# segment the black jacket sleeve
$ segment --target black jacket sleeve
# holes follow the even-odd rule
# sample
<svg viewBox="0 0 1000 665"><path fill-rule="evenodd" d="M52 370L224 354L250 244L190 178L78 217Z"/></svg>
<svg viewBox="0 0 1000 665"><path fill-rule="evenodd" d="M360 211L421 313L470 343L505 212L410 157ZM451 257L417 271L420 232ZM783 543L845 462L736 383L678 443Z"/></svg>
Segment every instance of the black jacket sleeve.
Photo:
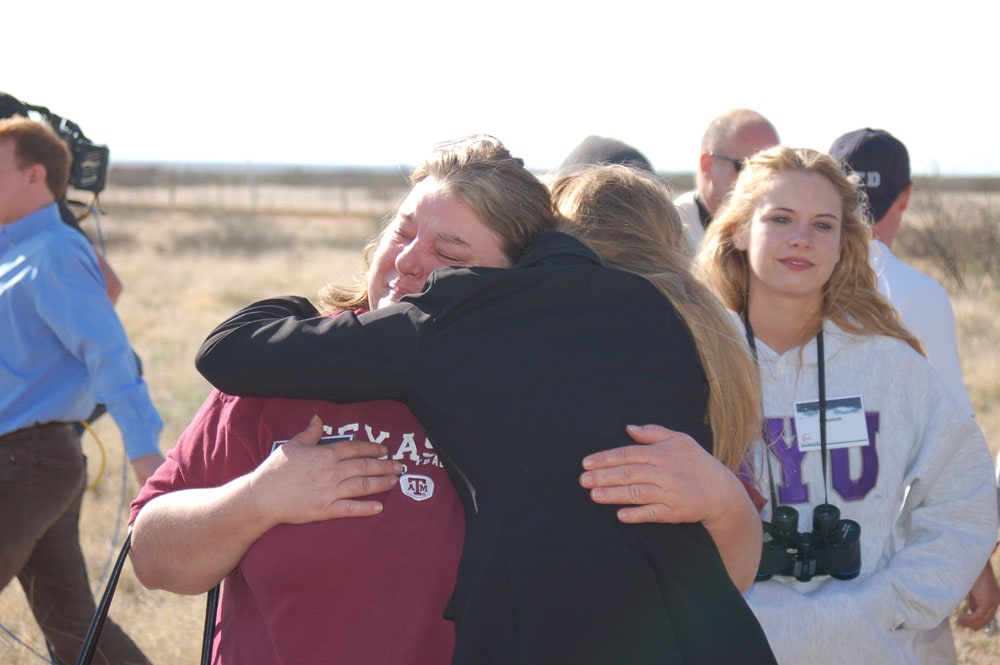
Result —
<svg viewBox="0 0 1000 665"><path fill-rule="evenodd" d="M203 343L196 356L196 368L218 390L235 395L322 399L339 402L379 399L401 399L405 397L421 343L420 322L425 318L417 308L400 303L379 311L358 315L348 312L335 316L322 316L306 298L287 296L258 302L245 308L217 327Z"/></svg>

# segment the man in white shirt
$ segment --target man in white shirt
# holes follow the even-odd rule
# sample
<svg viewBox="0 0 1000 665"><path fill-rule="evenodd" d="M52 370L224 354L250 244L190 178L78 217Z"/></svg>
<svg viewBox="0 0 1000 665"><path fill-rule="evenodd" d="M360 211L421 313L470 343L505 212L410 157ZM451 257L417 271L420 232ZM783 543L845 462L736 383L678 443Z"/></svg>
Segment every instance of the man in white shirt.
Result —
<svg viewBox="0 0 1000 665"><path fill-rule="evenodd" d="M733 187L745 159L761 150L779 144L778 135L772 124L760 114L750 109L738 108L726 112L713 120L703 135L696 177L696 189L683 193L674 200L693 251L697 253L705 234L705 230Z"/></svg>
<svg viewBox="0 0 1000 665"><path fill-rule="evenodd" d="M948 294L937 281L891 254L891 246L901 226L904 211L908 208L913 188L907 149L900 141L884 130L866 128L843 135L832 145L831 154L849 165L861 178L866 191L873 225L872 264L879 278L879 289L899 311L906 326L921 340L928 358L967 413L973 415L973 409L962 378L957 346L955 319Z"/></svg>
<svg viewBox="0 0 1000 665"><path fill-rule="evenodd" d="M975 415L962 376L957 346L955 318L948 294L937 281L898 258L891 251L891 246L901 226L904 211L908 208L913 188L908 153L905 145L885 130L864 128L843 135L833 143L829 153L843 162L859 175L866 193L871 216L873 236L871 260L878 277L878 288L898 310L905 326L921 341L928 358L952 394L966 412ZM976 629L982 628L994 617L1000 601L1000 591L991 566L989 561L967 596L970 613L959 618L960 625ZM948 621L925 634L927 643L938 649L930 663L953 663L957 661Z"/></svg>

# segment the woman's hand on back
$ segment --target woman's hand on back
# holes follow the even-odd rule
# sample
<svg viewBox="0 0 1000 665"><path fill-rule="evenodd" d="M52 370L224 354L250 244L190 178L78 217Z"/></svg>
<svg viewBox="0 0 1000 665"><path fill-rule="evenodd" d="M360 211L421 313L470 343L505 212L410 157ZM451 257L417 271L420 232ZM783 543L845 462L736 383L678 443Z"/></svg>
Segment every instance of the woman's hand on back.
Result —
<svg viewBox="0 0 1000 665"><path fill-rule="evenodd" d="M655 425L629 426L628 433L638 445L626 446L590 455L583 460L584 472L580 481L582 486L590 490L592 498L596 503L625 505L618 513L619 520L630 523L647 522L675 523L711 521L717 519L726 511L732 496L721 488L743 491L738 479L688 435Z"/></svg>
<svg viewBox="0 0 1000 665"><path fill-rule="evenodd" d="M754 579L759 565L762 542L762 529L759 514L743 484L736 475L705 450L691 436L654 425L628 426L628 432L638 445L621 447L587 456L583 461L584 472L580 478L581 485L590 490L592 500L598 503L625 506L618 510L618 518L625 523L657 522L662 523L702 523L715 543L733 582L741 592L747 592Z"/></svg>
<svg viewBox="0 0 1000 665"><path fill-rule="evenodd" d="M329 444L317 445L323 433L321 420L315 415L307 428L279 447L254 472L254 478L249 489L259 512L270 517L269 522L299 524L335 518L372 516L382 512L382 502L362 499L367 496L388 491L396 484L404 466L398 462L382 458L389 452L383 445L366 441L339 441Z"/></svg>

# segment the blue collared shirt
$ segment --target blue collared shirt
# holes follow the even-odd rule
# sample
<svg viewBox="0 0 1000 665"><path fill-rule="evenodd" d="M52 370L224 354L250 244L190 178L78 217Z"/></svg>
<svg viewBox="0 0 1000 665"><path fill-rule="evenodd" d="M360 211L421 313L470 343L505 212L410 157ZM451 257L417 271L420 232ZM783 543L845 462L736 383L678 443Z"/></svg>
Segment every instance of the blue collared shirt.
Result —
<svg viewBox="0 0 1000 665"><path fill-rule="evenodd" d="M159 453L158 440L163 424L139 372L124 329L106 293L104 280L93 249L84 236L61 221L56 204L49 205L8 225L0 225L0 435L43 422L84 420L98 403L104 403L120 429L129 459Z"/></svg>

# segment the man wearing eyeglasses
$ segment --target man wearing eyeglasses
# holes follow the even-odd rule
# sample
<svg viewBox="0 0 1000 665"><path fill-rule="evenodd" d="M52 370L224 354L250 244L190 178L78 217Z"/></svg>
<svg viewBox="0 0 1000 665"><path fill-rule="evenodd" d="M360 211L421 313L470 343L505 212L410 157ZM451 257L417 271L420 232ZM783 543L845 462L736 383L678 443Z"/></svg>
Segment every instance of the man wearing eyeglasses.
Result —
<svg viewBox="0 0 1000 665"><path fill-rule="evenodd" d="M689 241L693 250L697 252L704 237L704 231L733 187L744 160L761 150L779 144L779 137L772 124L760 114L750 109L738 108L729 111L712 120L703 137L696 178L696 189L680 195L674 202L677 207Z"/></svg>

